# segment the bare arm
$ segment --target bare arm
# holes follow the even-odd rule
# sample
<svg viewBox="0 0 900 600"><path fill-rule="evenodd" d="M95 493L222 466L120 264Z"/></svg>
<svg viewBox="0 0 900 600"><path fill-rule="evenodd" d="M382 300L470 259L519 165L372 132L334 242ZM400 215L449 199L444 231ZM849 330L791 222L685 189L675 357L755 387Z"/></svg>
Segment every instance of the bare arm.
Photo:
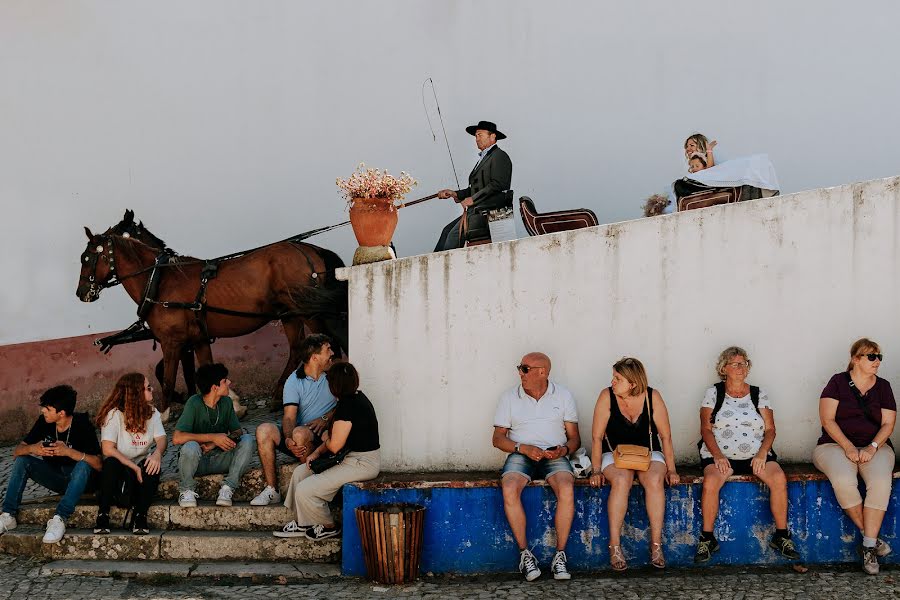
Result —
<svg viewBox="0 0 900 600"><path fill-rule="evenodd" d="M591 485L596 487L604 484L604 478L600 470L602 455L602 445L610 415L610 404L611 400L609 390L604 388L599 395L595 405L592 424L592 437L591 458L592 474L590 480Z"/></svg>
<svg viewBox="0 0 900 600"><path fill-rule="evenodd" d="M173 445L181 445L188 442L193 441L203 445L210 442L224 451L232 450L236 446L236 442L231 439L227 433L220 433L198 434L181 431L177 429L173 432ZM241 430L236 430L233 434Z"/></svg>
<svg viewBox="0 0 900 600"><path fill-rule="evenodd" d="M314 434L319 435L326 429L335 412L336 408L335 407L321 417L304 424L304 426L310 429Z"/></svg>
<svg viewBox="0 0 900 600"><path fill-rule="evenodd" d="M715 161L713 153L713 150L717 144L717 140L711 140L707 145L706 155L707 161L707 166L711 167L715 166Z"/></svg>
<svg viewBox="0 0 900 600"><path fill-rule="evenodd" d="M676 469L674 449L671 434L671 429L667 409L663 399L660 393L654 389L652 401L653 405L654 421L657 428L662 446L662 451L666 460L667 474L667 479L670 485L674 485L681 481Z"/></svg>
<svg viewBox="0 0 900 600"><path fill-rule="evenodd" d="M876 443L879 448L888 440L894 428L896 420L896 411L887 409L881 409L881 426L872 441ZM870 445L865 447L860 453L860 463L868 462L875 454L878 451Z"/></svg>
<svg viewBox="0 0 900 600"><path fill-rule="evenodd" d="M509 428L495 426L492 441L494 447L504 452L511 453L515 452L516 443L508 437ZM543 459L543 450L535 446L526 444L519 444L519 452L535 461Z"/></svg>
<svg viewBox="0 0 900 600"><path fill-rule="evenodd" d="M333 423L330 432L324 433L322 437L324 444L329 451L335 454L343 449L347 441L348 437L353 425L351 421L338 420Z"/></svg>
<svg viewBox="0 0 900 600"><path fill-rule="evenodd" d="M713 429L712 416L713 408L706 407L702 407L700 411L701 431L701 438L712 456L716 467L724 476L731 467L729 461L721 451L716 442Z"/></svg>

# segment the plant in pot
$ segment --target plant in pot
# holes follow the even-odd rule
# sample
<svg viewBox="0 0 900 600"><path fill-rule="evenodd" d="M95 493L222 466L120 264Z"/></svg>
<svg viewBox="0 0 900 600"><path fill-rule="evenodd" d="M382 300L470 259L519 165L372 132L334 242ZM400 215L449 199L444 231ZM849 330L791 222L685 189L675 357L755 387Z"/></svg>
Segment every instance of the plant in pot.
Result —
<svg viewBox="0 0 900 600"><path fill-rule="evenodd" d="M368 167L362 162L347 180L338 178L336 182L342 196L346 199L349 210L351 225L360 247L389 247L398 219L396 201L402 199L417 183L407 172L401 172L399 176L391 175L388 171Z"/></svg>

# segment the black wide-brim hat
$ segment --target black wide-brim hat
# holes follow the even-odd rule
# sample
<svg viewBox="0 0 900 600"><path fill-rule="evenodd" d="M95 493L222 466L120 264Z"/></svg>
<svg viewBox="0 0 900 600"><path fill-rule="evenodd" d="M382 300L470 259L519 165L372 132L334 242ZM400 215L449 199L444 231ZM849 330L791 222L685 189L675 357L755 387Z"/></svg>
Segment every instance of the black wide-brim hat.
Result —
<svg viewBox="0 0 900 600"><path fill-rule="evenodd" d="M478 129L486 130L496 135L496 139L499 140L505 139L507 136L499 131L498 131L495 123L487 121L479 121L478 125L473 125L466 127L466 132L474 136Z"/></svg>

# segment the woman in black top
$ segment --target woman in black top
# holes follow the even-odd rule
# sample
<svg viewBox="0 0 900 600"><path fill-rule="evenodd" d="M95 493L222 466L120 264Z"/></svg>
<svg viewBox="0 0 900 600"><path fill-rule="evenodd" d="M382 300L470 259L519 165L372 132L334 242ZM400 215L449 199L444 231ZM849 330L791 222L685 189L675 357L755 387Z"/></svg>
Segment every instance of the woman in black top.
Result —
<svg viewBox="0 0 900 600"><path fill-rule="evenodd" d="M321 540L338 535L341 529L335 523L328 504L345 483L374 479L380 471L380 448L377 418L372 404L362 392L358 391L359 375L351 363L340 362L332 365L326 375L331 393L338 399L330 430L322 434L323 443L309 455L305 464L295 468L285 499L285 505L295 513L295 519L273 534L277 537L297 537L304 536L312 540ZM309 464L327 453L337 454L349 449L348 453L340 463L318 474L312 472Z"/></svg>
<svg viewBox="0 0 900 600"><path fill-rule="evenodd" d="M607 507L610 532L610 564L615 571L626 570L627 565L620 543L621 531L627 509L628 498L635 475L644 488L651 535L650 562L654 567L665 568L661 539L665 508L664 481L675 486L679 481L674 458L674 450L667 410L661 394L649 387L645 370L641 362L634 358L624 358L613 365L611 386L600 393L595 407L592 430L592 474L589 481L593 487L600 487L607 479L611 486ZM632 444L651 448L650 468L646 471L616 468L612 451L620 444Z"/></svg>

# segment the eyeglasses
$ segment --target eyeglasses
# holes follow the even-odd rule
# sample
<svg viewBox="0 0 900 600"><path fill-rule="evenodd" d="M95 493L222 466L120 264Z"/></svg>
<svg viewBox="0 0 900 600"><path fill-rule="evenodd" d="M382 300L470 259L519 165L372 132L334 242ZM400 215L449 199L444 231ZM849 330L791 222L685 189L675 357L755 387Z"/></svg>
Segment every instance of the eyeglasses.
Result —
<svg viewBox="0 0 900 600"><path fill-rule="evenodd" d="M727 366L737 369L745 369L749 367L749 363L747 362L730 362L732 363L727 363Z"/></svg>
<svg viewBox="0 0 900 600"><path fill-rule="evenodd" d="M883 359L883 354L879 353L868 353L863 355L861 355L867 357L868 361L872 362L877 361L875 360L882 361Z"/></svg>
<svg viewBox="0 0 900 600"><path fill-rule="evenodd" d="M521 364L516 367L518 371L519 371L523 374L527 374L533 369L541 369L544 367L525 365L526 364Z"/></svg>

